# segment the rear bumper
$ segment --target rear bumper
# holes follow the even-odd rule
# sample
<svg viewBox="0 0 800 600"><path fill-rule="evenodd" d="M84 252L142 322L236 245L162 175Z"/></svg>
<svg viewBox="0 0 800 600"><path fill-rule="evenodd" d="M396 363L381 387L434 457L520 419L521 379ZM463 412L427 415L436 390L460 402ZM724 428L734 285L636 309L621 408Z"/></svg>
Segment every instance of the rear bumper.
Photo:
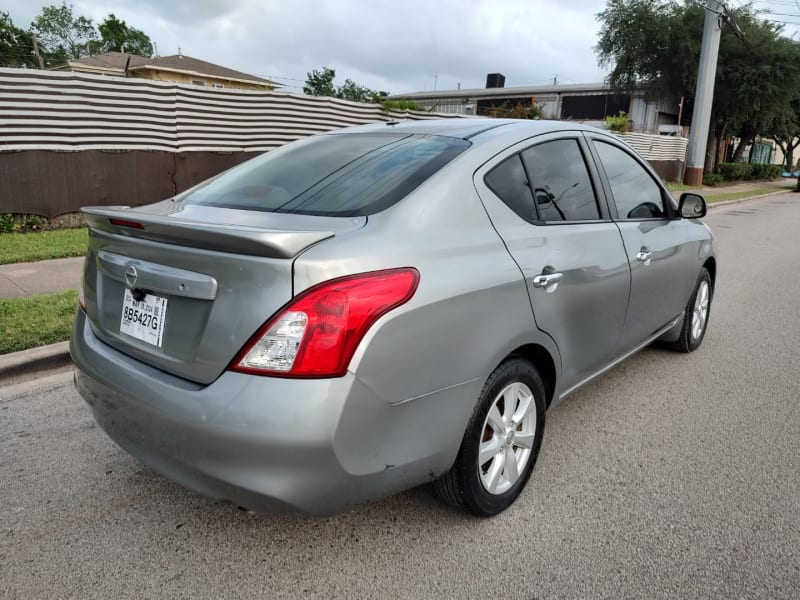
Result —
<svg viewBox="0 0 800 600"><path fill-rule="evenodd" d="M140 461L183 486L210 497L226 499L253 510L300 512L321 515L337 513L428 481L451 467L461 436L419 438L419 428L412 425L427 422L442 403L419 400L392 407L379 402L351 372L337 379L301 380L267 378L228 372L205 387L156 370L106 345L94 335L83 311L78 310L69 349L76 365L75 384L99 424L114 441Z"/></svg>

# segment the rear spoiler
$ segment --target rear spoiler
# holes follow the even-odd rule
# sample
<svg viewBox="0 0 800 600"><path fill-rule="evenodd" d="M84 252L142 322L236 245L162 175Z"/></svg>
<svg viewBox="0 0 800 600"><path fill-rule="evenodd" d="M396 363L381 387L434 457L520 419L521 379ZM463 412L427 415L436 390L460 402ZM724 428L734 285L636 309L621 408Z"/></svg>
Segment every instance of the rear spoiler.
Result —
<svg viewBox="0 0 800 600"><path fill-rule="evenodd" d="M310 246L335 235L333 231L310 231L269 229L249 226L217 224L129 211L127 206L85 207L80 210L91 229L118 235L203 249L274 258L292 258Z"/></svg>

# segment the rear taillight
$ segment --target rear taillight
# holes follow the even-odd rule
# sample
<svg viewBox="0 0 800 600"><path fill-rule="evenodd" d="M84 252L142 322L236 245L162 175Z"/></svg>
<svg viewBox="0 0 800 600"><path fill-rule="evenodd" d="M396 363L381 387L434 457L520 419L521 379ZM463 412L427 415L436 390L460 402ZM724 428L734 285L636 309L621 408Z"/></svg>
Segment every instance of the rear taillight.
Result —
<svg viewBox="0 0 800 600"><path fill-rule="evenodd" d="M79 280L78 295L78 300L80 308L86 313L85 289L84 286L84 278L86 275L86 259L84 259L84 263Z"/></svg>
<svg viewBox="0 0 800 600"><path fill-rule="evenodd" d="M264 325L250 340L232 363L231 368L236 371L265 375L291 377L338 377L344 375L355 350L372 324L389 311L407 302L415 293L419 279L419 272L411 267L353 275L331 280L310 288L295 298Z"/></svg>
<svg viewBox="0 0 800 600"><path fill-rule="evenodd" d="M134 221L121 219L111 218L109 220L111 224L116 226L123 227L139 229L144 229L143 224Z"/></svg>

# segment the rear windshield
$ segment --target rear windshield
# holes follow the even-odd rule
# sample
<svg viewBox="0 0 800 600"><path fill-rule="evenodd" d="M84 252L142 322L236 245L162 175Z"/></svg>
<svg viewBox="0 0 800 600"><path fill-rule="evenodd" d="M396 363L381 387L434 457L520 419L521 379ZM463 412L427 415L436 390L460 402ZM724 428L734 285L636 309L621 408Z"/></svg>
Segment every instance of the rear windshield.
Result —
<svg viewBox="0 0 800 600"><path fill-rule="evenodd" d="M310 137L266 153L230 170L207 184L189 192L183 199L187 203L250 210L331 216L361 216L380 212L403 198L470 145L469 141L451 137L388 133L336 134Z"/></svg>

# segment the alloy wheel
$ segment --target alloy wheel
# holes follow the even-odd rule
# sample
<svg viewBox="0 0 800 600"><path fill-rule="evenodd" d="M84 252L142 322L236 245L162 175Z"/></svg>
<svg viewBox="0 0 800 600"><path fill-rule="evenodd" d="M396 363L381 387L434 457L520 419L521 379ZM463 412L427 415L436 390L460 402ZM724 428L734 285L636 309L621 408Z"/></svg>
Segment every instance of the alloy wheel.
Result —
<svg viewBox="0 0 800 600"><path fill-rule="evenodd" d="M692 316L691 331L692 339L696 340L700 338L705 328L708 315L709 302L710 298L710 289L707 281L701 281L696 294Z"/></svg>
<svg viewBox="0 0 800 600"><path fill-rule="evenodd" d="M483 426L481 442L479 447L478 472L483 487L491 494L502 494L511 488L520 477L531 455L536 429L536 416L535 403L531 389L525 383L513 382L504 388L495 398L488 412Z"/></svg>

